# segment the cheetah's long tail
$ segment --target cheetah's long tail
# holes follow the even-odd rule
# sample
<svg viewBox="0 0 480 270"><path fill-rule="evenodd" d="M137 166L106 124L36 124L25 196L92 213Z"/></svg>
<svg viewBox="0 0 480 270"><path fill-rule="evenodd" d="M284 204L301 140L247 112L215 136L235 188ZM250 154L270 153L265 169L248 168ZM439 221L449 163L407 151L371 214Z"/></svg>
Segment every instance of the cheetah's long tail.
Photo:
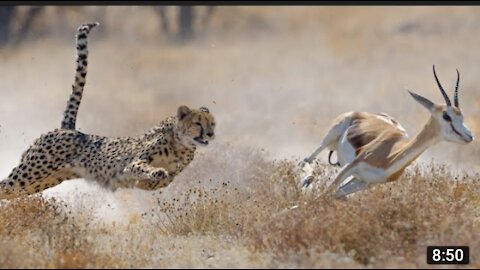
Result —
<svg viewBox="0 0 480 270"><path fill-rule="evenodd" d="M76 119L77 114L78 110L81 100L86 80L87 68L88 63L87 58L88 54L87 43L87 38L89 33L91 29L99 25L98 21L93 23L89 23L83 24L77 28L76 37L76 47L77 51L75 80L72 86L72 92L69 99L67 103L67 107L64 113L64 117L61 126L62 129L75 129Z"/></svg>

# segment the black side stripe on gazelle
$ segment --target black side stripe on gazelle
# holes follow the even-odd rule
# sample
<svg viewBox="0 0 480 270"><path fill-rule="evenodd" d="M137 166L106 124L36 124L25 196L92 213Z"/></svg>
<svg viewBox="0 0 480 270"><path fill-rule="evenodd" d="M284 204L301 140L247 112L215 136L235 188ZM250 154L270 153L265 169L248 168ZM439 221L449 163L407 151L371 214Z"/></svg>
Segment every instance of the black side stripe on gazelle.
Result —
<svg viewBox="0 0 480 270"><path fill-rule="evenodd" d="M450 122L451 127L454 132L462 138L464 138L463 135L458 132L454 127L452 122Z"/></svg>

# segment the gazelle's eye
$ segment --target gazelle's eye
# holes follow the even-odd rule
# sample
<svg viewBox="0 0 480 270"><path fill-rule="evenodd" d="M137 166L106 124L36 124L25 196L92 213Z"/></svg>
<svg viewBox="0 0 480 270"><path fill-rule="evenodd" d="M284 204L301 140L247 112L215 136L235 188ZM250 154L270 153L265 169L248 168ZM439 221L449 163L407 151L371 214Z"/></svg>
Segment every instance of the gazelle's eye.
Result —
<svg viewBox="0 0 480 270"><path fill-rule="evenodd" d="M451 122L452 119L451 118L446 112L443 112L443 119L448 122Z"/></svg>

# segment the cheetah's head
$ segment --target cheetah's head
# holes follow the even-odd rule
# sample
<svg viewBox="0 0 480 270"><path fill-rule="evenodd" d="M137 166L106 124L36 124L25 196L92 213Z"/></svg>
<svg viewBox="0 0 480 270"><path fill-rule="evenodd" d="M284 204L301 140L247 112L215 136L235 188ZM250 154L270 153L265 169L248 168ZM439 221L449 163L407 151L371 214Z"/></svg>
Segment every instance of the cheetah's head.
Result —
<svg viewBox="0 0 480 270"><path fill-rule="evenodd" d="M178 108L177 115L178 120L177 129L179 135L192 142L197 145L205 146L209 144L209 141L214 139L215 120L206 107L202 107L197 110L188 108L188 107L183 105Z"/></svg>

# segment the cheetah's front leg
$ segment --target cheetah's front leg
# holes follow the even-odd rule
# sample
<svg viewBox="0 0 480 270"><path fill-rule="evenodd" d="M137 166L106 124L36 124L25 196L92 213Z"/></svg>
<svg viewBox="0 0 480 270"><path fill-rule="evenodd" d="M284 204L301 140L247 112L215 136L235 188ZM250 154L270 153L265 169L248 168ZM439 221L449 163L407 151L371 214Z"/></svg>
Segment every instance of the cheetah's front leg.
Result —
<svg viewBox="0 0 480 270"><path fill-rule="evenodd" d="M157 168L152 166L145 160L136 160L128 165L124 170L124 173L127 173L135 177L137 181L136 182L135 186L142 189L147 190L154 190L163 187L167 186L173 179L169 174L164 168Z"/></svg>

